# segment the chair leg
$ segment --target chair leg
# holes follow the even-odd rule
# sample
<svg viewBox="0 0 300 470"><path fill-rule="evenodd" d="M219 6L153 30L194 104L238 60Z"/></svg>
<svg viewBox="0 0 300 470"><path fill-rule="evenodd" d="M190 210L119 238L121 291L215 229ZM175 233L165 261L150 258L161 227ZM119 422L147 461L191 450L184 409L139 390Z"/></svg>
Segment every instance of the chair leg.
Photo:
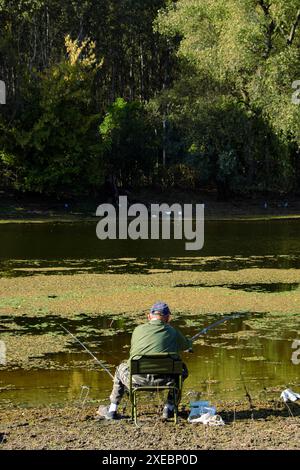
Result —
<svg viewBox="0 0 300 470"><path fill-rule="evenodd" d="M134 421L137 426L137 407L136 394L134 390L133 395L133 401L134 417Z"/></svg>
<svg viewBox="0 0 300 470"><path fill-rule="evenodd" d="M131 399L131 419L134 420L134 409L133 396Z"/></svg>
<svg viewBox="0 0 300 470"><path fill-rule="evenodd" d="M173 391L174 412L174 424L176 425L178 422L178 407L181 396L181 390L174 387L171 388L169 388L169 393L172 389ZM131 418L137 426L137 394L137 390L133 390L130 396L131 400Z"/></svg>
<svg viewBox="0 0 300 470"><path fill-rule="evenodd" d="M131 419L132 421L136 421L136 400L135 393L133 390L130 395L131 407Z"/></svg>
<svg viewBox="0 0 300 470"><path fill-rule="evenodd" d="M178 407L176 391L174 388L174 422L175 426L177 424L178 414Z"/></svg>

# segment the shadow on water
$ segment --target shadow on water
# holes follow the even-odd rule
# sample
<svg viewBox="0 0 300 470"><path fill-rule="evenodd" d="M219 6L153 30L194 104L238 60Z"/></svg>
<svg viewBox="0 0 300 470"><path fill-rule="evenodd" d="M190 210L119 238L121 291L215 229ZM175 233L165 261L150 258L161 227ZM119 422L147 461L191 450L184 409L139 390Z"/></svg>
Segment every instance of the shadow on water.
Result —
<svg viewBox="0 0 300 470"><path fill-rule="evenodd" d="M60 260L0 260L0 276L5 277L19 277L32 276L41 274L46 275L57 275L94 274L104 273L109 274L151 274L152 270L162 270L166 272L179 271L207 272L223 270L232 271L249 268L280 269L300 269L300 255L275 255L263 257L253 256L246 258L239 256L233 256L229 257L223 256L212 259L197 257L192 258L188 257L174 258L152 258L116 259L80 260L70 260L66 259ZM192 287L195 285L179 285L175 287Z"/></svg>
<svg viewBox="0 0 300 470"><path fill-rule="evenodd" d="M287 331L282 331L277 341L271 339L259 330L254 330L245 319L240 318L218 326L194 344L194 354L183 353L184 360L188 366L190 374L185 384L185 391L196 391L204 399L240 399L245 397L244 382L252 396L259 396L264 389L269 397L279 397L281 389L299 383L298 369L291 363L291 334ZM82 386L88 387L89 399L105 400L109 395L112 383L108 374L100 368L80 346L70 336L69 351L44 355L45 361L49 361L47 368L26 371L21 369L12 370L2 369L0 375L1 399L26 405L58 403L79 399L82 392ZM109 365L112 374L119 362L128 358L131 333L136 323L126 318L102 317L91 317L83 315L71 320L50 316L39 319L15 318L1 317L2 326L11 327L10 334L38 334L42 333L63 334L60 325L64 325L93 351L100 360ZM192 335L199 330L218 319L219 315L187 316L175 316L173 324L178 327L187 335ZM251 321L265 321L268 317L267 313L253 313L248 316Z"/></svg>
<svg viewBox="0 0 300 470"><path fill-rule="evenodd" d="M242 290L248 292L276 293L279 293L293 291L299 289L300 283L258 283L254 284L216 284L212 285L204 284L178 284L173 287L179 288L193 287L205 288L210 287L217 287L226 288L234 290Z"/></svg>
<svg viewBox="0 0 300 470"><path fill-rule="evenodd" d="M131 325L132 321L123 317L107 316L100 315L96 317L92 317L83 313L71 319L66 318L56 315L46 315L40 318L27 316L19 317L6 316L4 315L0 316L0 332L8 331L14 334L20 335L54 333L60 334L64 333L62 326L72 331L70 332L78 331L80 336L84 336L86 330L92 335L98 334L102 330L108 331L110 328L112 332L118 330L124 331ZM9 326L13 323L13 327Z"/></svg>

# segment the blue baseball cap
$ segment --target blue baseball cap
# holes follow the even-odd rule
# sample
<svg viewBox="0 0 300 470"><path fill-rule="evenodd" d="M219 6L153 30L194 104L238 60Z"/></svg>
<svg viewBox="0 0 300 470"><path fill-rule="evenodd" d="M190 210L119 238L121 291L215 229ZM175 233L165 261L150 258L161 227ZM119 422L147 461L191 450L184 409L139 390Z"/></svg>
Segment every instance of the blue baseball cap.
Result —
<svg viewBox="0 0 300 470"><path fill-rule="evenodd" d="M152 314L155 312L159 312L164 316L170 315L170 310L167 304L163 302L158 302L154 304L151 309L150 312Z"/></svg>

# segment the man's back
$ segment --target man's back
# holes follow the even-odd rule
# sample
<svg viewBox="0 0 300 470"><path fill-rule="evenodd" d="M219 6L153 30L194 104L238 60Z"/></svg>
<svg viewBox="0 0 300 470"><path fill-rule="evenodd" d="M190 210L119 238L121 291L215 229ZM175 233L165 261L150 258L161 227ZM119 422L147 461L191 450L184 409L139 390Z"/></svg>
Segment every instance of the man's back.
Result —
<svg viewBox="0 0 300 470"><path fill-rule="evenodd" d="M156 353L171 352L178 353L183 350L191 348L191 341L170 325L160 320L153 320L135 328L132 335L131 344L130 356Z"/></svg>

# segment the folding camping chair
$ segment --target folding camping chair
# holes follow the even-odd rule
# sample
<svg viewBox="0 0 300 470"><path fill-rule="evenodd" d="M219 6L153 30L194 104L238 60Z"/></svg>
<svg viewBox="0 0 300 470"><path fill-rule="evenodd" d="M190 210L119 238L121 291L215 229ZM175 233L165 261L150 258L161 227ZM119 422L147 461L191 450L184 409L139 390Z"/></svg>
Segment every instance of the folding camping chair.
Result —
<svg viewBox="0 0 300 470"><path fill-rule="evenodd" d="M182 386L182 378L183 364L181 359L176 354L170 353L156 353L158 354L141 355L132 357L130 363L129 397L132 405L132 418L137 425L137 392L144 391L159 391L164 390L173 391L174 403L174 423L177 424L178 412L178 406L181 398ZM172 379L167 385L143 385L139 386L133 384L133 375L137 375L135 374L142 375L154 374L160 376L172 377Z"/></svg>

